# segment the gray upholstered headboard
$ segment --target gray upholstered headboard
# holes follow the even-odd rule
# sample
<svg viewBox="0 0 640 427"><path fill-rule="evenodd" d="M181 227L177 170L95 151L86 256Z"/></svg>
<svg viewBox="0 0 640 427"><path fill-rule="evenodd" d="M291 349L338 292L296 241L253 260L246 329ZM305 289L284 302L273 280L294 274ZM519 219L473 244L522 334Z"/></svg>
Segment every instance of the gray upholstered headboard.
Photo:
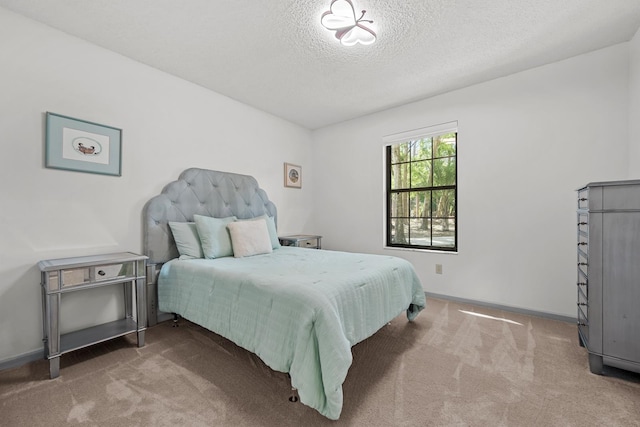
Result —
<svg viewBox="0 0 640 427"><path fill-rule="evenodd" d="M269 200L265 191L260 188L256 179L251 176L194 168L190 168L181 173L178 179L166 185L160 195L154 197L147 202L143 210L143 248L151 264L159 264L178 257L178 252L168 224L169 221L188 222L195 220L192 215L196 214L221 218L235 215L241 220L266 214L273 217L277 224L277 207Z"/></svg>

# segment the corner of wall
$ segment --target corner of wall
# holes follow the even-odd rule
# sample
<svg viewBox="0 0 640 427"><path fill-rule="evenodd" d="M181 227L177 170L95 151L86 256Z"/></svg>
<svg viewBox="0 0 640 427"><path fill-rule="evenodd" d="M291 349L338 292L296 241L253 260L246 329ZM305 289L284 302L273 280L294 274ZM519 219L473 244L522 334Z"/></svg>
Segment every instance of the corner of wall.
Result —
<svg viewBox="0 0 640 427"><path fill-rule="evenodd" d="M629 154L628 159L628 179L640 179L640 123L637 119L640 115L640 27L634 36L629 43L629 113L628 120L629 124L628 135L628 150Z"/></svg>

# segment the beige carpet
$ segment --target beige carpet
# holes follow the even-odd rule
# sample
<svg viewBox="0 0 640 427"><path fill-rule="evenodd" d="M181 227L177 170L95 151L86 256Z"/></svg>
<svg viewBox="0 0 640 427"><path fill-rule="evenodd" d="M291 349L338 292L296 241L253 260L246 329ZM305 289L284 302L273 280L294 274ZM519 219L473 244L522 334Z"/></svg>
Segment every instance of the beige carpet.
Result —
<svg viewBox="0 0 640 427"><path fill-rule="evenodd" d="M169 321L147 330L147 346L137 349L134 336L114 340L62 356L60 378L48 380L48 363L43 360L0 373L0 426L43 426L76 425L103 426L429 426L640 426L640 375L609 368L607 377L589 373L586 351L578 345L576 327L568 323L478 307L432 298L415 323L408 323L402 315L372 337L353 348L354 361L344 385L344 408L339 422L332 422L301 403L290 403L287 375L271 371L256 357L221 337L183 320L179 328L172 328ZM473 312L495 317L480 317L463 311Z"/></svg>

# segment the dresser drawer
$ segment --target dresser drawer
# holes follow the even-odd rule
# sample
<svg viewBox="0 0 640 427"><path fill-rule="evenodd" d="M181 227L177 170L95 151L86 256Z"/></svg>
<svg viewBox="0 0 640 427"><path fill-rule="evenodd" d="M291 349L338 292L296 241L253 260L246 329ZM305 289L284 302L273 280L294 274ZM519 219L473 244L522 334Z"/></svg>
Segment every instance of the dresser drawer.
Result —
<svg viewBox="0 0 640 427"><path fill-rule="evenodd" d="M588 233L589 229L589 214L586 212L580 212L577 216L577 227L578 231L584 233Z"/></svg>
<svg viewBox="0 0 640 427"><path fill-rule="evenodd" d="M585 313L579 308L578 311L578 318L577 323L579 332L585 342L585 346L588 347L589 333L589 327L588 320Z"/></svg>
<svg viewBox="0 0 640 427"><path fill-rule="evenodd" d="M579 278L581 276L580 273L582 273L582 277L587 277L588 275L588 254L585 252L579 249L578 251L577 266L579 274Z"/></svg>
<svg viewBox="0 0 640 427"><path fill-rule="evenodd" d="M603 187L602 204L602 208L606 210L640 210L640 188L639 184L634 186L613 186Z"/></svg>
<svg viewBox="0 0 640 427"><path fill-rule="evenodd" d="M579 232L577 242L578 250L584 252L587 256L588 254L589 240L588 233L583 233Z"/></svg>
<svg viewBox="0 0 640 427"><path fill-rule="evenodd" d="M579 190L578 191L578 209L588 209L589 205L589 190L588 188L584 188Z"/></svg>
<svg viewBox="0 0 640 427"><path fill-rule="evenodd" d="M586 286L582 286L578 285L578 296L577 300L578 312L582 312L584 318L588 320L588 289Z"/></svg>

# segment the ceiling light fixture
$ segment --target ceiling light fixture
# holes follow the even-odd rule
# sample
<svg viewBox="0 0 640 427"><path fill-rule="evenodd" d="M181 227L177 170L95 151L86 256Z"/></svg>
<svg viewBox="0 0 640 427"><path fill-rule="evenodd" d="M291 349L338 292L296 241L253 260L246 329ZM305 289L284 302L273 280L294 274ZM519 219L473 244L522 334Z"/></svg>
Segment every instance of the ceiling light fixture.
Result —
<svg viewBox="0 0 640 427"><path fill-rule="evenodd" d="M361 18L356 18L355 8L350 0L332 0L329 10L323 13L321 17L321 24L326 28L335 32L335 36L344 46L352 46L358 43L365 45L370 45L376 41L376 35L374 31L364 25L363 22L370 23L374 22L371 20L363 20L366 10L362 10Z"/></svg>

